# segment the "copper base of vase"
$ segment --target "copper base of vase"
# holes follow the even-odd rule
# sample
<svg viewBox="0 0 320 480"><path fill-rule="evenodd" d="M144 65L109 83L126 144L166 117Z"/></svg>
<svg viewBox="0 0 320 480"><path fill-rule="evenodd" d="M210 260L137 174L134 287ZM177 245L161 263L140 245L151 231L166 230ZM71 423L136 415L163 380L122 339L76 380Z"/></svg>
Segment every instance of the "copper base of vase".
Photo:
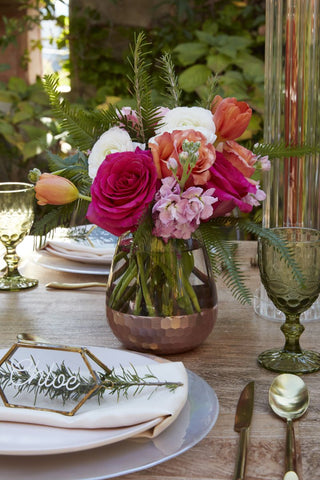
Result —
<svg viewBox="0 0 320 480"><path fill-rule="evenodd" d="M200 345L208 336L211 332L216 321L218 309L217 305L212 308L203 309L200 313L196 313L188 315L161 317L137 316L113 310L107 306L107 318L110 326L114 334L122 343L127 348L142 352L161 354L170 354L181 353L192 349Z"/></svg>

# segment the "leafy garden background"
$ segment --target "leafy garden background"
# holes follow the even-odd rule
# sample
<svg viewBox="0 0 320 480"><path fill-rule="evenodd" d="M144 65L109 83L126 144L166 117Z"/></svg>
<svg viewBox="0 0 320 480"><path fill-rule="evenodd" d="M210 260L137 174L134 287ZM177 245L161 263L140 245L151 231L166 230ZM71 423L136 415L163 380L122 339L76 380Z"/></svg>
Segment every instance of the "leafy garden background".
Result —
<svg viewBox="0 0 320 480"><path fill-rule="evenodd" d="M45 20L53 20L61 27L61 35L55 40L58 48L70 47L70 57L63 65L64 76L69 79L71 90L66 96L70 102L82 109L91 109L97 106L111 104L127 105L132 102L128 88L128 66L127 59L136 31L144 31L150 43L150 59L153 89L152 94L155 104L165 104L159 71L154 61L165 52L170 52L174 60L185 105L194 105L206 98L208 89L215 78L217 91L223 96L234 96L249 103L254 111L250 127L242 140L250 145L263 137L264 32L265 12L265 1L198 0L149 0L149 17L135 26L133 13L129 11L130 3L142 8L144 0L127 3L126 11L122 0L105 0L103 12L92 2L70 0L70 16L55 16L54 0L18 0L19 6L26 13L18 20L1 16L2 27L0 41L2 52L15 40L17 32L33 28ZM47 150L63 155L68 141L68 133L61 130L49 107L49 103L40 79L30 85L20 77L12 77L7 81L0 82L0 181L17 180L25 181L30 168L37 167L44 170L47 162ZM21 56L22 65L28 66L28 51ZM8 67L0 61L0 72ZM118 8L118 17L109 15L107 11L115 13ZM41 44L35 44L30 48L41 48Z"/></svg>

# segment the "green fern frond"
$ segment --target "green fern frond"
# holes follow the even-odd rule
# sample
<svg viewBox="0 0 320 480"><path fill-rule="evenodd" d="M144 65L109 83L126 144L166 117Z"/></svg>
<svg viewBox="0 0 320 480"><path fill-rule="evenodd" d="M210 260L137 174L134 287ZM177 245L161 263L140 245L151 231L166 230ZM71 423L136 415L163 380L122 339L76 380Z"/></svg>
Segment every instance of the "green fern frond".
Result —
<svg viewBox="0 0 320 480"><path fill-rule="evenodd" d="M46 213L34 223L32 233L41 237L47 237L50 231L58 227L69 227L70 223L74 210L74 203L60 206L46 206Z"/></svg>
<svg viewBox="0 0 320 480"><path fill-rule="evenodd" d="M58 80L55 74L51 74L49 75L45 75L43 83L45 90L48 94L53 114L60 122L61 128L68 131L73 141L75 146L81 150L90 149L97 138L96 131L99 126L95 121L95 117L78 106L72 105L66 100L62 98L60 93L58 90Z"/></svg>
<svg viewBox="0 0 320 480"><path fill-rule="evenodd" d="M113 126L120 125L121 122L126 127L127 127L126 123L123 119L119 117L119 112L115 106L111 104L109 104L106 109L96 109L90 113L91 117L93 126L94 124L94 134L96 135L96 139L99 137L111 127ZM130 134L132 129L128 129L128 133Z"/></svg>
<svg viewBox="0 0 320 480"><path fill-rule="evenodd" d="M252 235L256 238L262 238L267 240L281 255L281 256L290 268L293 274L299 283L303 284L303 276L295 261L294 256L287 242L278 235L271 229L262 227L262 226L246 218L242 217L237 218L235 217L218 217L213 220L215 226L231 226L239 228L239 230Z"/></svg>
<svg viewBox="0 0 320 480"><path fill-rule="evenodd" d="M303 277L302 273L297 264L295 260L294 255L287 242L273 231L274 230L268 228L264 228L257 224L251 221L239 219L238 225L241 230L254 235L257 237L267 240L269 244L273 246L281 255L284 260L291 269L292 273L298 282L302 285L303 283Z"/></svg>
<svg viewBox="0 0 320 480"><path fill-rule="evenodd" d="M235 247L233 242L226 241L221 230L213 224L207 223L202 223L199 228L195 233L195 235L204 245L207 251L213 272L215 276L221 275L222 279L230 290L235 298L242 304L251 303L251 293L245 283L245 276L241 271L240 263L237 262L235 256Z"/></svg>
<svg viewBox="0 0 320 480"><path fill-rule="evenodd" d="M251 303L252 294L245 284L245 276L241 271L241 265L235 260L234 242L226 241L223 233L220 227L235 227L244 232L249 233L257 238L262 238L268 241L281 255L284 260L291 269L292 273L300 284L303 285L303 276L294 258L294 256L287 242L276 234L272 229L264 228L246 218L226 217L218 217L211 221L201 224L199 229L193 234L202 241L208 253L212 268L215 276L221 275L222 279L235 297L241 303ZM221 273L220 265L224 266Z"/></svg>
<svg viewBox="0 0 320 480"><path fill-rule="evenodd" d="M175 70L170 53L165 53L160 59L160 67L164 75L161 78L164 82L166 86L167 97L169 101L170 108L172 108L180 106L180 100L182 92L178 84L178 79L175 73Z"/></svg>
<svg viewBox="0 0 320 480"><path fill-rule="evenodd" d="M70 157L63 158L50 152L48 154L48 165L51 172L59 173L73 182L82 195L89 195L92 181L88 174L88 163L87 158L82 152L78 152Z"/></svg>
<svg viewBox="0 0 320 480"><path fill-rule="evenodd" d="M296 145L291 145L287 146L283 141L278 143L270 144L255 144L253 147L253 154L261 156L259 157L267 156L271 159L278 158L303 157L303 156L320 152L320 145L311 146L306 144Z"/></svg>
<svg viewBox="0 0 320 480"><path fill-rule="evenodd" d="M211 75L208 79L207 81L208 95L204 102L202 103L202 107L210 110L213 101L215 96L218 94L218 81L216 76Z"/></svg>
<svg viewBox="0 0 320 480"><path fill-rule="evenodd" d="M128 59L130 65L132 70L132 76L128 76L131 83L131 94L136 100L136 110L138 122L138 128L140 136L139 141L146 144L147 139L154 135L154 127L159 119L158 116L158 107L153 106L151 95L152 86L151 81L151 77L149 71L150 63L146 60L148 53L146 49L149 44L146 41L146 35L141 31L136 38L134 48L131 47L132 60Z"/></svg>

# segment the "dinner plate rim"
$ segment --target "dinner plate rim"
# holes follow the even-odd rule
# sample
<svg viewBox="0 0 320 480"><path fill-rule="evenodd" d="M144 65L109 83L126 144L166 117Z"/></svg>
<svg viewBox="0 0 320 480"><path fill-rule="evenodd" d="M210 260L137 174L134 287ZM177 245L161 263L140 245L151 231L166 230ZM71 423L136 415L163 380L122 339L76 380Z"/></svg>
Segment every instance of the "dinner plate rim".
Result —
<svg viewBox="0 0 320 480"><path fill-rule="evenodd" d="M92 264L73 261L59 256L59 257L46 252L47 251L35 251L31 257L33 262L42 267L57 271L79 274L96 275L105 276L109 274L111 265L107 264L104 266L96 264Z"/></svg>
<svg viewBox="0 0 320 480"><path fill-rule="evenodd" d="M42 450L37 450L29 448L19 449L15 450L3 449L0 443L0 455L17 456L33 456L56 455L93 449L119 442L142 433L158 424L162 419L158 418L143 422L143 423L126 427L94 429L64 428L64 435L71 437L74 432L78 435L87 435L87 437L93 436L97 432L101 432L105 431L106 435L103 439L90 440L86 443L70 446L67 442L67 446L62 449L57 447L45 448ZM137 358L148 358L148 363L154 364L158 363L157 357L148 356L136 352L123 349L118 349L107 347L98 347L90 346L86 348L96 355L101 360L106 362L101 351L110 351L125 354L124 359L130 364L136 365ZM35 434L39 434L41 430L47 430L49 434L53 432L61 431L61 427L51 427L53 426L30 424L26 423L22 425L24 429L28 429ZM1 427L7 426L14 432L17 428L18 423L1 421ZM9 350L0 348L0 358ZM108 433L113 429L115 432L114 437L108 437Z"/></svg>
<svg viewBox="0 0 320 480"><path fill-rule="evenodd" d="M17 456L14 462L15 456L1 455L2 472L13 480L54 480L62 475L69 480L106 480L148 469L172 459L184 453L193 447L206 437L217 421L220 408L218 398L213 388L201 377L187 369L189 384L188 401L183 410L174 422L155 439L143 439L143 443L132 438L109 445L84 451L42 456ZM174 441L175 448L168 453L164 452L159 447L158 441L164 442L166 446L169 440ZM180 436L181 422L185 430L185 433L182 444L176 447L176 441ZM167 359L137 352L133 353L159 361L168 361ZM188 403L190 407L190 415L186 417L182 415ZM106 347L89 347L93 348L108 348ZM201 404L201 398L205 408ZM17 460L23 458L23 462ZM120 350L112 348L110 350Z"/></svg>
<svg viewBox="0 0 320 480"><path fill-rule="evenodd" d="M211 395L213 408L211 420L199 433L193 441L188 443L183 447L169 455L164 455L163 458L146 463L148 464L137 466L134 470L130 469L125 471L105 477L87 477L82 480L98 480L104 478L112 478L121 474L124 474L144 469L172 458L190 449L203 438L205 437L212 428L216 422L219 414L219 402L216 393L206 381L193 372L187 369L188 379L198 384L202 383L207 395ZM2 458L26 457L31 458L42 457L43 455L47 458L54 458L56 457L81 453L81 451L98 450L106 448L109 443L104 444L68 451L64 451L48 453L40 453L34 452L30 454L11 452L10 454L6 453L1 453ZM164 362L168 362L169 360L147 354L131 351L106 347L86 347L98 355L102 351L109 350L124 353L130 357L139 357L148 358L149 363ZM189 383L188 390L188 398L187 403L191 401L194 394ZM123 439L115 442L110 446L129 441L133 437L127 437L127 439ZM173 424L169 426L167 430L174 429L177 419ZM190 418L188 427L193 419ZM5 349L1 349L0 352L5 351ZM166 429L165 431L160 436L166 433Z"/></svg>

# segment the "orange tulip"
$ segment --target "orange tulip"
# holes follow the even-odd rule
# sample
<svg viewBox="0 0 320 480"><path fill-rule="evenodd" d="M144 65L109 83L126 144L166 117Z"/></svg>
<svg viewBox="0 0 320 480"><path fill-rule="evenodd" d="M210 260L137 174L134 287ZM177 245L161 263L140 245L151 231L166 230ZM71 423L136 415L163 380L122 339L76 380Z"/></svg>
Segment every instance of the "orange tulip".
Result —
<svg viewBox="0 0 320 480"><path fill-rule="evenodd" d="M255 170L253 165L257 162L257 157L249 150L232 140L231 140L224 143L222 152L225 158L245 176L245 177L250 178L253 174Z"/></svg>
<svg viewBox="0 0 320 480"><path fill-rule="evenodd" d="M218 94L214 99L211 105L211 111L213 114L213 119L216 127L217 143L228 140L234 140L240 137L246 129L251 119L252 111L248 104L245 102L240 102L235 99L237 98L230 97L223 99Z"/></svg>
<svg viewBox="0 0 320 480"><path fill-rule="evenodd" d="M79 192L75 185L71 181L66 178L57 175L46 173L42 173L40 177L35 186L36 198L39 205L44 205L48 204L53 205L63 205L75 201L79 196Z"/></svg>

